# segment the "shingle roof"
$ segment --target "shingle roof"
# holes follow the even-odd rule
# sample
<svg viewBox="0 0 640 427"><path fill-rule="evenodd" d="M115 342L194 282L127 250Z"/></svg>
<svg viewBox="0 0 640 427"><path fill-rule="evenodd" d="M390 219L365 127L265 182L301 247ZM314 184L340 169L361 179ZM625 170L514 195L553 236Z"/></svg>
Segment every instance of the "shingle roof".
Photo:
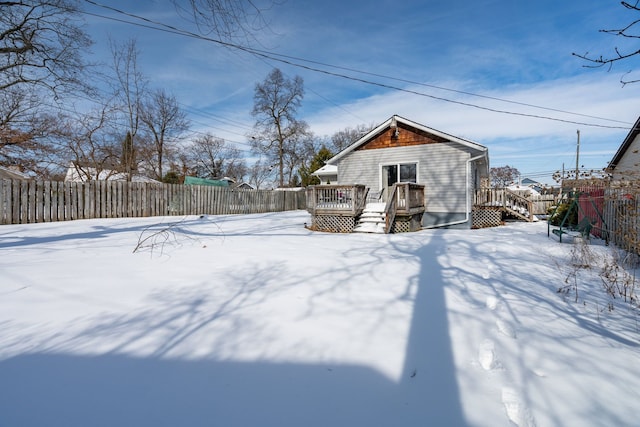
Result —
<svg viewBox="0 0 640 427"><path fill-rule="evenodd" d="M0 179L15 179L22 180L29 179L29 177L19 172L8 169L1 167L0 168Z"/></svg>

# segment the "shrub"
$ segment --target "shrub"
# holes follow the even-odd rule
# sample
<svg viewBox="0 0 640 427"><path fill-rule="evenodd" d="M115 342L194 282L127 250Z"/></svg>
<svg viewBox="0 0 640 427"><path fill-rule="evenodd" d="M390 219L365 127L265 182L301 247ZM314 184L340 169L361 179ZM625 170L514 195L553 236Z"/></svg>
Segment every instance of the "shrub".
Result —
<svg viewBox="0 0 640 427"><path fill-rule="evenodd" d="M578 221L578 214L577 209L573 209L569 212L571 207L571 203L562 203L557 206L551 206L548 210L549 220L551 224L559 227L569 211L568 217L564 223L564 226L573 226L577 225Z"/></svg>

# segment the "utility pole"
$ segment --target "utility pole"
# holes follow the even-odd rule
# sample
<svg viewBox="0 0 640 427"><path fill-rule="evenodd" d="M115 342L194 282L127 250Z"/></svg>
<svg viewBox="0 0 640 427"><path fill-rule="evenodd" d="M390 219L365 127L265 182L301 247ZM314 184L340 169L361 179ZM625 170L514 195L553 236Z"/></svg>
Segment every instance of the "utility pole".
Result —
<svg viewBox="0 0 640 427"><path fill-rule="evenodd" d="M559 199L562 199L564 186L565 176L565 164L563 161L562 166L562 173L560 183Z"/></svg>
<svg viewBox="0 0 640 427"><path fill-rule="evenodd" d="M577 130L577 142L576 161L576 172L575 179L577 180L579 176L579 161L580 141L580 130Z"/></svg>

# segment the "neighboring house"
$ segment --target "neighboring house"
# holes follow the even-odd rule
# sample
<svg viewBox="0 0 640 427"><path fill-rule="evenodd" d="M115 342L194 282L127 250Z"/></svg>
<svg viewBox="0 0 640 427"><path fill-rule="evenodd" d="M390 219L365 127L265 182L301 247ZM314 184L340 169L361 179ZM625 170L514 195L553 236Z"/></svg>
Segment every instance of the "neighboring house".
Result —
<svg viewBox="0 0 640 427"><path fill-rule="evenodd" d="M319 179L321 184L325 185L337 183L338 179L337 174L338 176L338 170L336 165L327 164L322 167L314 172L312 175L317 176Z"/></svg>
<svg viewBox="0 0 640 427"><path fill-rule="evenodd" d="M245 190L255 190L255 187L248 183L244 182L239 182L241 183L235 183L231 184L231 188Z"/></svg>
<svg viewBox="0 0 640 427"><path fill-rule="evenodd" d="M451 226L470 227L474 190L480 188L481 182L489 179L489 166L488 149L481 145L428 127L398 116L394 115L329 160L323 168L315 173L323 184L360 184L368 188L370 194L380 194L383 202L394 182L411 182L424 185L425 211L422 220L422 227L438 227Z"/></svg>
<svg viewBox="0 0 640 427"><path fill-rule="evenodd" d="M236 182L233 178L227 177L212 179L199 178L190 176L186 176L184 182L185 185L201 185L210 186L227 187L232 189L251 190L255 189L251 184L243 182Z"/></svg>
<svg viewBox="0 0 640 427"><path fill-rule="evenodd" d="M519 194L527 196L534 195L536 196L540 194L534 187L523 185L518 184L514 184L506 187L505 188L513 192L515 192Z"/></svg>
<svg viewBox="0 0 640 427"><path fill-rule="evenodd" d="M542 192L543 188L544 190L544 185L536 181L529 178L525 178L520 181L520 186L525 187L527 187L533 190L538 193Z"/></svg>
<svg viewBox="0 0 640 427"><path fill-rule="evenodd" d="M21 180L27 180L31 178L28 176L18 171L1 167L0 168L0 179Z"/></svg>
<svg viewBox="0 0 640 427"><path fill-rule="evenodd" d="M104 169L99 171L96 168L76 165L76 164L72 162L67 170L64 181L67 182L77 182L100 181L126 181L126 174L108 169ZM133 175L130 182L155 183L160 183L159 181L140 175Z"/></svg>
<svg viewBox="0 0 640 427"><path fill-rule="evenodd" d="M640 117L639 117L610 162L606 171L611 174L613 180L627 180L631 179L636 180L640 179Z"/></svg>

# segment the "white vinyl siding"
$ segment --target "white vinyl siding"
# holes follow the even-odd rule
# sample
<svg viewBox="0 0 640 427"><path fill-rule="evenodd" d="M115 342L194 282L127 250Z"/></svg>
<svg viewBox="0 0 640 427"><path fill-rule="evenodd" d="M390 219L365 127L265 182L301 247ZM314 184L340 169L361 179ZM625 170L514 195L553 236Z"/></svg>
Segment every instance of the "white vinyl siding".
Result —
<svg viewBox="0 0 640 427"><path fill-rule="evenodd" d="M409 163L418 163L417 175L419 184L425 185L426 203L426 210L433 212L464 212L468 211L467 200L467 160L471 157L468 148L456 143L436 143L432 144L392 148L353 151L338 162L339 178L339 184L362 184L375 191L380 189L380 177L381 165Z"/></svg>
<svg viewBox="0 0 640 427"><path fill-rule="evenodd" d="M629 146L613 171L613 179L618 180L623 179L627 180L640 179L640 135L638 135Z"/></svg>

